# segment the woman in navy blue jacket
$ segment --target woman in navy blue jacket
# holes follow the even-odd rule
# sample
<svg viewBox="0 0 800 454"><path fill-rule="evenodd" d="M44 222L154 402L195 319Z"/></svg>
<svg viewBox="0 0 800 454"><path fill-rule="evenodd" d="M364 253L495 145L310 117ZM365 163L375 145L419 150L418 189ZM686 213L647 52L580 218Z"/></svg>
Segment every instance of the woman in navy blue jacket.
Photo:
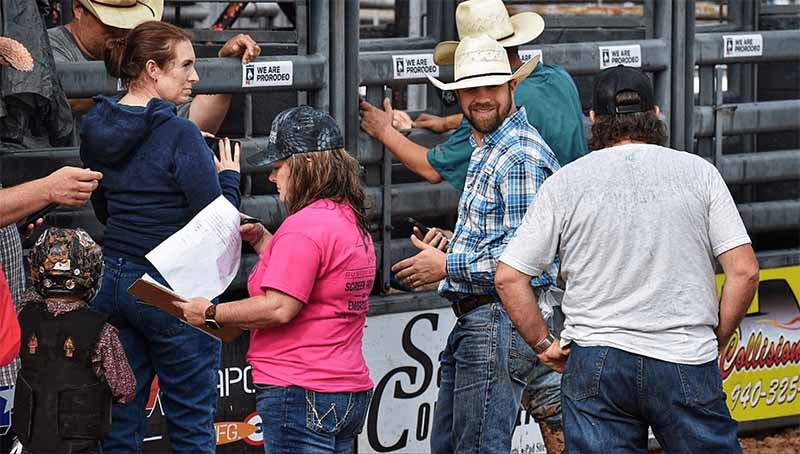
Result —
<svg viewBox="0 0 800 454"><path fill-rule="evenodd" d="M167 23L150 21L133 28L125 38L112 40L107 43L106 67L110 75L120 78L129 91L121 98L95 97L96 104L83 119L81 155L84 164L103 173L104 177L92 200L97 216L106 226L104 237L104 270L101 289L92 305L93 309L109 314L111 323L116 326L137 380L137 396L129 405L114 405L111 431L104 440L103 450L107 452L139 452L147 427L145 408L154 376L158 374L161 393L161 405L165 412L172 453L213 453L215 449L214 419L221 348L220 343L157 309L139 303L125 290L145 272L165 284L163 279L144 257L148 252L188 223L196 214L221 194L238 209L240 202L239 149L231 151L227 138L220 143L220 160L216 159L196 126L188 120L176 116L176 105L187 102L198 76L194 68L195 57L189 34Z"/></svg>

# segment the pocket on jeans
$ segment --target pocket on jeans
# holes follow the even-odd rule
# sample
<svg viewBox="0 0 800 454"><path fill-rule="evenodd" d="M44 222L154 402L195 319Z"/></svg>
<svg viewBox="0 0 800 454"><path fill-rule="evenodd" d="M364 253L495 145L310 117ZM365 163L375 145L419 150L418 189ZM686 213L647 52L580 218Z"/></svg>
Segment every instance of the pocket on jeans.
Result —
<svg viewBox="0 0 800 454"><path fill-rule="evenodd" d="M689 405L705 408L713 406L720 401L725 401L726 397L722 385L722 380L720 371L716 360L704 364L696 365L676 364L682 385L685 401Z"/></svg>
<svg viewBox="0 0 800 454"><path fill-rule="evenodd" d="M582 400L599 395L601 377L605 359L609 351L609 347L580 347L573 344L569 358L562 377L562 393L572 400Z"/></svg>
<svg viewBox="0 0 800 454"><path fill-rule="evenodd" d="M509 354L509 371L511 378L520 382L526 384L538 360L535 354L531 348L525 341L516 329L512 324L511 330Z"/></svg>
<svg viewBox="0 0 800 454"><path fill-rule="evenodd" d="M306 404L306 428L323 435L338 435L351 416L355 404L354 400L356 393L325 393L305 390Z"/></svg>
<svg viewBox="0 0 800 454"><path fill-rule="evenodd" d="M137 301L135 303L139 305L138 310L141 320L143 326L155 333L165 336L174 336L188 329L189 325L183 322L179 319L156 308Z"/></svg>
<svg viewBox="0 0 800 454"><path fill-rule="evenodd" d="M456 323L459 329L474 331L484 331L488 330L493 320L494 314L494 307L496 303L491 303L478 307L458 318Z"/></svg>

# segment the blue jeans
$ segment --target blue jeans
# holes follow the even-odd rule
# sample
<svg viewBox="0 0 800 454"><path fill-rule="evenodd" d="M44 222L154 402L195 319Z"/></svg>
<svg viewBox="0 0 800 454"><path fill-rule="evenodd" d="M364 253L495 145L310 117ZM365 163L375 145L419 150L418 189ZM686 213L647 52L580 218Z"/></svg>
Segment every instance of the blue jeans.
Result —
<svg viewBox="0 0 800 454"><path fill-rule="evenodd" d="M119 454L140 453L147 428L146 406L154 376L158 375L161 394L160 400L167 422L168 436L173 453L214 453L216 444L214 421L217 397L218 372L221 356L221 343L160 310L139 302L127 292L128 287L145 272L160 282L166 283L154 268L124 259L106 256L104 260L104 268L101 287L92 304L93 309L110 315L109 322L119 330L119 335L137 382L135 399L127 405L114 404L112 414L112 430L103 441L103 451Z"/></svg>
<svg viewBox="0 0 800 454"><path fill-rule="evenodd" d="M620 453L647 452L647 430L649 425L666 453L740 453L741 449L737 438L737 423L732 418L727 407L720 372L716 360L700 365L687 365L668 362L630 353L610 347L581 347L573 342L562 382L564 427L567 451L572 454L581 453L608 452Z"/></svg>
<svg viewBox="0 0 800 454"><path fill-rule="evenodd" d="M256 384L257 410L262 420L265 454L348 454L353 452L354 439L362 430L373 391L328 393L316 392L295 386L285 387Z"/></svg>
<svg viewBox="0 0 800 454"><path fill-rule="evenodd" d="M537 375L533 373L537 362L536 356L514 327L500 303L491 303L478 307L459 318L449 336L446 347L440 356L441 381L435 408L431 438L431 452L435 454L452 453L508 453L511 449L511 442L523 390L528 382L535 378L534 387L550 390L550 396L542 399L548 402L557 401L559 393L558 374L541 372ZM561 415L550 415L555 419Z"/></svg>
<svg viewBox="0 0 800 454"><path fill-rule="evenodd" d="M528 411L537 423L545 423L556 429L560 429L562 425L561 386L561 375L540 362L537 359L524 391L522 402L523 407ZM548 325L552 324L552 319L548 319Z"/></svg>

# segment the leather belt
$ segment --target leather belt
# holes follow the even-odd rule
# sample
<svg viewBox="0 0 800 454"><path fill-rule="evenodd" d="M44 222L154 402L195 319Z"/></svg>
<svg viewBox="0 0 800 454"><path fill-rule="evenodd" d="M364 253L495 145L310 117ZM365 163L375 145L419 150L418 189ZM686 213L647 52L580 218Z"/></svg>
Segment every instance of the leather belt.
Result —
<svg viewBox="0 0 800 454"><path fill-rule="evenodd" d="M472 295L453 301L451 306L457 318L458 318L479 307L486 304L492 303L499 300L496 296L486 295Z"/></svg>

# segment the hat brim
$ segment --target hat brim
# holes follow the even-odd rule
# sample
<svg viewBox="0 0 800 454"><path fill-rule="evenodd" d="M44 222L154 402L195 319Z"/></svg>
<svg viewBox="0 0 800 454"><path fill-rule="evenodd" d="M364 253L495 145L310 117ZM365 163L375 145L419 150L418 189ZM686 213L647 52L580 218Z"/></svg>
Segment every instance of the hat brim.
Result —
<svg viewBox="0 0 800 454"><path fill-rule="evenodd" d="M161 20L163 9L163 0L157 0L150 2L137 1L133 6L127 7L110 6L94 2L91 0L80 0L80 3L101 22L107 26L124 29L131 29L144 22L154 20Z"/></svg>
<svg viewBox="0 0 800 454"><path fill-rule="evenodd" d="M435 78L430 75L426 75L432 84L441 90L455 90L485 86L491 86L504 84L512 80L522 80L529 76L540 62L540 55L535 55L527 62L521 66L511 75L489 75L470 78L450 83L445 83Z"/></svg>
<svg viewBox="0 0 800 454"><path fill-rule="evenodd" d="M0 37L0 66L6 63L16 70L21 71L28 72L33 69L33 60L31 55L24 45L13 39L5 37Z"/></svg>
<svg viewBox="0 0 800 454"><path fill-rule="evenodd" d="M543 18L538 14L534 12L523 12L510 17L510 21L514 32L511 36L497 41L501 46L508 48L519 46L529 42L537 38L544 31L545 25ZM460 41L443 41L436 46L434 50L434 62L438 65L452 65L454 62L454 53Z"/></svg>
<svg viewBox="0 0 800 454"><path fill-rule="evenodd" d="M271 166L276 162L288 158L291 154L272 143L268 143L266 148L264 151L258 152L247 158L247 163L254 167L267 167Z"/></svg>

